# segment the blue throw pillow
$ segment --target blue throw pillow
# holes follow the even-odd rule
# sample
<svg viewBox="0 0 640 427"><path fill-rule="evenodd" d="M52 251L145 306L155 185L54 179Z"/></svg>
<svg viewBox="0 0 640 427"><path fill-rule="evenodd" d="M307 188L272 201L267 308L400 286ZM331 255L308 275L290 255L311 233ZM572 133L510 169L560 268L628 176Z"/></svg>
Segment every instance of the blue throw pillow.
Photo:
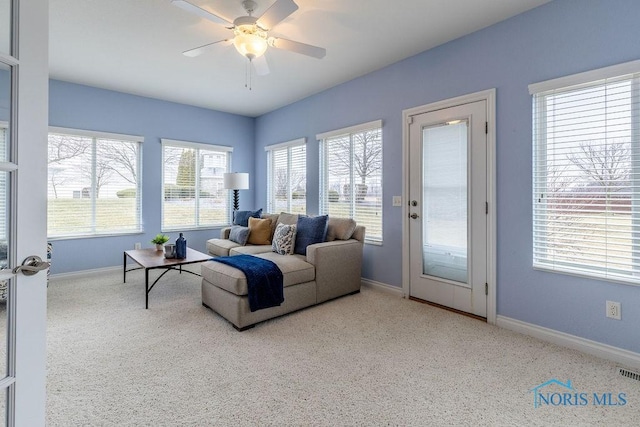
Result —
<svg viewBox="0 0 640 427"><path fill-rule="evenodd" d="M260 218L262 213L262 208L255 211L234 211L234 216L233 225L239 225L244 227L248 227L248 221L249 217Z"/></svg>
<svg viewBox="0 0 640 427"><path fill-rule="evenodd" d="M321 215L323 216L309 217L299 217L297 222L295 243L294 248L294 253L302 255L306 255L307 246L312 244L324 242L326 240L328 220L328 215Z"/></svg>
<svg viewBox="0 0 640 427"><path fill-rule="evenodd" d="M229 236L229 240L230 240L243 246L245 246L247 242L250 233L250 229L248 227L238 226L232 226L230 232Z"/></svg>

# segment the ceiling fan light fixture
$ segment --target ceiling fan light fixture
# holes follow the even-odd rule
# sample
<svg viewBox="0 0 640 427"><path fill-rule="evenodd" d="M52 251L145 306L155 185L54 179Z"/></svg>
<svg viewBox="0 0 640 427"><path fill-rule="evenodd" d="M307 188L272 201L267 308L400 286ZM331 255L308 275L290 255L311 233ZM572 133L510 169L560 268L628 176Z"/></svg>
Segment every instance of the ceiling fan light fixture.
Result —
<svg viewBox="0 0 640 427"><path fill-rule="evenodd" d="M250 25L239 25L234 29L235 37L233 42L235 47L240 54L251 60L263 55L267 49L268 45L266 32L254 24Z"/></svg>

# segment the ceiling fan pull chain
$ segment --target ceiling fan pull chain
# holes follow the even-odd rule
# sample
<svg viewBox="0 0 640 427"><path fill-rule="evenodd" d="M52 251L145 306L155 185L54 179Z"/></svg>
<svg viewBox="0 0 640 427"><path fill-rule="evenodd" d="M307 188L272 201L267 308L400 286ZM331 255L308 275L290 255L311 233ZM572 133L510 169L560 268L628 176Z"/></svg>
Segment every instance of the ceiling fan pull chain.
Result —
<svg viewBox="0 0 640 427"><path fill-rule="evenodd" d="M245 88L248 88L248 80L249 82L248 73L249 71L247 63L245 63Z"/></svg>

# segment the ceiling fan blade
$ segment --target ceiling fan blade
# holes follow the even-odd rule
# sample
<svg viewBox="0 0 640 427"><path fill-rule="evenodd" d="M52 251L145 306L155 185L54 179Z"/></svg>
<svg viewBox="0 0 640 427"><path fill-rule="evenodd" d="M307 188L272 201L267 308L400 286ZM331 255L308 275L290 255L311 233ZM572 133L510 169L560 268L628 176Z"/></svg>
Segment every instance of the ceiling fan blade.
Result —
<svg viewBox="0 0 640 427"><path fill-rule="evenodd" d="M213 45L223 42L227 42L231 40L229 39L223 39L225 40L221 40L203 45L192 49L187 50L183 52L182 51L183 55L190 57L196 57L202 54L205 50Z"/></svg>
<svg viewBox="0 0 640 427"><path fill-rule="evenodd" d="M326 49L319 47L306 44L282 38L270 37L268 41L270 45L276 48L286 50L321 59L326 55Z"/></svg>
<svg viewBox="0 0 640 427"><path fill-rule="evenodd" d="M185 0L172 0L171 3L176 6L186 11L211 21L218 24L227 25L233 25L233 23L227 19L201 8Z"/></svg>
<svg viewBox="0 0 640 427"><path fill-rule="evenodd" d="M297 10L298 8L297 4L292 0L278 0L271 5L257 21L257 24L265 30L270 30L280 22Z"/></svg>
<svg viewBox="0 0 640 427"><path fill-rule="evenodd" d="M268 63L265 55L261 55L260 57L255 58L251 61L255 69L257 75L262 76L269 74L270 70L269 69Z"/></svg>

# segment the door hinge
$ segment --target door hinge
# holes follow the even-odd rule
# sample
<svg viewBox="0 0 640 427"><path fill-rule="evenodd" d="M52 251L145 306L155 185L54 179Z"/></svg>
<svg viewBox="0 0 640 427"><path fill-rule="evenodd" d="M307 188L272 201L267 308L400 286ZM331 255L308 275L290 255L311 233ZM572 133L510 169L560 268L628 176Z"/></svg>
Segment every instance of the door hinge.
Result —
<svg viewBox="0 0 640 427"><path fill-rule="evenodd" d="M413 116L407 116L407 124L409 124L409 125L413 123Z"/></svg>
<svg viewBox="0 0 640 427"><path fill-rule="evenodd" d="M489 213L489 209L488 202L485 202L485 214L488 214Z"/></svg>
<svg viewBox="0 0 640 427"><path fill-rule="evenodd" d="M485 134L488 134L488 122L485 122Z"/></svg>
<svg viewBox="0 0 640 427"><path fill-rule="evenodd" d="M488 295L488 283L485 283L485 295Z"/></svg>

